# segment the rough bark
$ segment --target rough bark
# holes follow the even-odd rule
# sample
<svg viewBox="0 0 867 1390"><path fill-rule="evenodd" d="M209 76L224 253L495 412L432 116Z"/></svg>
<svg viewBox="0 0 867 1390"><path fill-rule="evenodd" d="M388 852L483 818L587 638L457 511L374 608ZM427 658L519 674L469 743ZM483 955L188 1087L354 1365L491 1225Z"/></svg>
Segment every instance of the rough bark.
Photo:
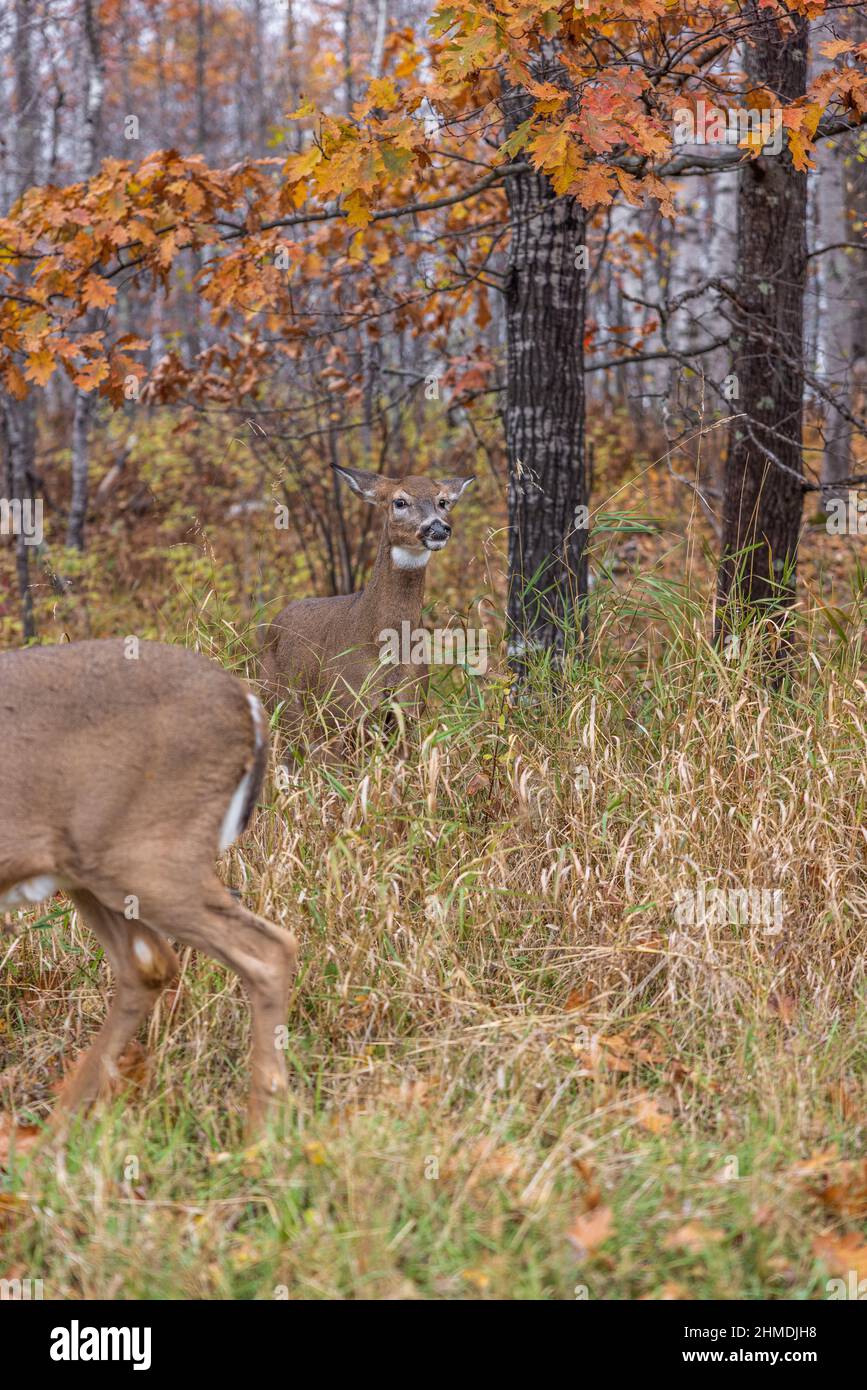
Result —
<svg viewBox="0 0 867 1390"><path fill-rule="evenodd" d="M8 191L13 201L36 180L36 163L39 135L39 105L34 83L33 64L33 17L27 0L15 0L14 88L15 100L13 145L15 160L14 172ZM34 496L35 404L33 392L20 401L3 394L0 398L3 416L0 441L6 461L6 486L9 499L23 501ZM36 636L36 630L30 579L30 549L23 534L16 536L16 569L23 636L26 641Z"/></svg>
<svg viewBox="0 0 867 1390"><path fill-rule="evenodd" d="M355 93L353 71L353 28L354 6L355 0L344 0L342 15L342 28L343 62L345 73L345 82L344 93L345 111L348 116L355 101Z"/></svg>
<svg viewBox="0 0 867 1390"><path fill-rule="evenodd" d="M795 169L787 145L779 155L764 155L746 164L739 177L735 298L731 309L735 320L733 369L740 385L736 413L744 415L731 425L726 466L722 552L718 583L717 637L737 628L743 619L765 614L782 617L794 598L796 560L803 502L802 473L803 331L806 246L807 175ZM785 104L802 96L806 89L808 32L807 20L796 15L782 21L750 0L746 8L752 40L745 53L749 88L766 87Z"/></svg>
<svg viewBox="0 0 867 1390"><path fill-rule="evenodd" d="M848 488L832 486L854 473L852 460L853 428L849 415L860 412L867 356L867 260L861 252L845 245L860 242L867 217L867 174L864 161L865 135L860 130L819 146L818 155L821 211L819 245L834 247L819 258L818 267L822 292L822 374L827 378L829 390L841 409L825 403L825 445L822 466L823 498L826 505L831 497L845 495ZM813 41L833 39L841 29L843 37L859 44L867 39L867 16L862 8L843 15L833 15L815 25ZM817 71L833 64L821 54L815 60Z"/></svg>
<svg viewBox="0 0 867 1390"><path fill-rule="evenodd" d="M851 406L851 379L853 362L854 304L851 295L852 260L857 253L848 253L839 246L828 253L820 261L821 307L824 311L820 332L821 352L820 368L829 390L848 413ZM818 237L820 241L830 245L846 241L845 171L847 144L839 140L825 145L818 150L820 197ZM824 402L825 436L822 463L822 483L830 486L822 495L826 502L836 494L833 485L853 472L851 465L852 428L845 414Z"/></svg>
<svg viewBox="0 0 867 1390"><path fill-rule="evenodd" d="M96 170L99 157L105 82L104 62L99 24L93 0L84 0L81 12L84 32L85 73L82 173L88 179ZM66 539L67 545L78 550L84 550L89 487L89 437L95 402L93 392L76 391L72 436L72 487ZM88 315L85 322L86 332L95 328L95 316Z"/></svg>
<svg viewBox="0 0 867 1390"><path fill-rule="evenodd" d="M587 593L586 528L577 509L586 505L583 358L585 273L577 264L577 251L585 242L585 216L579 204L571 197L558 197L545 176L532 173L511 177L507 185L511 234L505 289L505 307L508 373L504 420L509 466L509 581L507 610L510 654L514 668L521 676L533 649L562 653L567 636L578 627L578 605ZM529 115L532 103L513 90L502 99L507 135Z"/></svg>
<svg viewBox="0 0 867 1390"><path fill-rule="evenodd" d="M28 479L26 471L27 445L19 436L18 431L32 424L32 411L7 409L0 412L0 450L6 461L6 496L10 499L23 499L32 496L32 482ZM22 528L15 536L16 572L23 637L26 641L36 637L35 619L29 571L29 548Z"/></svg>
<svg viewBox="0 0 867 1390"><path fill-rule="evenodd" d="M388 19L388 0L377 0L377 11L375 35L371 60L371 76L377 78L381 76L382 72L386 34Z"/></svg>
<svg viewBox="0 0 867 1390"><path fill-rule="evenodd" d="M286 110L291 113L297 110L300 103L299 61L297 51L298 37L296 23L295 6L296 0L287 0L285 38L285 64L287 97L286 102ZM293 121L289 127L288 138L290 148L297 153L303 149L303 140L300 124Z"/></svg>

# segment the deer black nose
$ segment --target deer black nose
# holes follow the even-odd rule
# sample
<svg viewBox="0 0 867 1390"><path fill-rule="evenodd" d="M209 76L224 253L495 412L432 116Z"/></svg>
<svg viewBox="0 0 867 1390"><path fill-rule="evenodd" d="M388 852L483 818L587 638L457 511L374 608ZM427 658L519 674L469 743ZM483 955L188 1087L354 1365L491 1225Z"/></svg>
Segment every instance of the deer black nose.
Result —
<svg viewBox="0 0 867 1390"><path fill-rule="evenodd" d="M447 540L451 533L451 527L448 523L436 518L420 530L420 537L425 540L438 541L443 541Z"/></svg>

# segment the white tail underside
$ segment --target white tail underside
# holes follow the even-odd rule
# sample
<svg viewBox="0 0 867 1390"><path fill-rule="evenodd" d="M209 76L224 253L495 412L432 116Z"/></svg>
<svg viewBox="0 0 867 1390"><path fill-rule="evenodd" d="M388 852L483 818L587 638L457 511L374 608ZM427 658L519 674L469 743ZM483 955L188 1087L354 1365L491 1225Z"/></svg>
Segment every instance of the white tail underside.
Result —
<svg viewBox="0 0 867 1390"><path fill-rule="evenodd" d="M267 726L264 712L258 697L247 691L247 699L250 707L254 730L254 754L249 767L235 791L223 821L220 834L219 847L221 852L228 848L239 835L243 827L243 817L248 798L256 761L256 757L267 737Z"/></svg>
<svg viewBox="0 0 867 1390"><path fill-rule="evenodd" d="M33 906L52 896L63 886L57 878L52 875L45 874L20 882L9 889L5 895L0 895L0 911L23 907Z"/></svg>

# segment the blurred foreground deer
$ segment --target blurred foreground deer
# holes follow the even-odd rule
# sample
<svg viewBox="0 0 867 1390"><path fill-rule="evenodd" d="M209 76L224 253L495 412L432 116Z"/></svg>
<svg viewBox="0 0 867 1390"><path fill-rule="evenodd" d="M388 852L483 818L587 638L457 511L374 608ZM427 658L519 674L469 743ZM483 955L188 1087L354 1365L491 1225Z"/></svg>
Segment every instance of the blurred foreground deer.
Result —
<svg viewBox="0 0 867 1390"><path fill-rule="evenodd" d="M369 711L395 701L412 719L420 713L426 694L428 666L383 663L383 632L400 632L404 623L413 631L420 629L427 564L432 554L445 548L453 530L447 516L474 478L451 477L440 481L425 477L390 478L362 470L338 467L335 471L357 495L380 510L383 522L378 552L369 582L361 591L348 595L302 599L288 604L266 629L262 645L262 677L271 705L283 704L283 724L292 743L313 725L313 711L318 704L328 732L344 733Z"/></svg>
<svg viewBox="0 0 867 1390"><path fill-rule="evenodd" d="M247 1126L256 1131L271 1100L286 1090L286 1068L274 1031L286 1022L287 998L296 958L295 938L240 906L216 875L214 859L245 829L256 803L268 757L267 723L259 701L234 676L185 648L127 639L40 647L0 654L0 911L36 904L60 890L68 895L101 943L115 976L115 994L99 1035L62 1084L55 1118L91 1100L117 1073L118 1058L179 966L167 937L174 937L236 970L249 996L252 1015L252 1077Z"/></svg>

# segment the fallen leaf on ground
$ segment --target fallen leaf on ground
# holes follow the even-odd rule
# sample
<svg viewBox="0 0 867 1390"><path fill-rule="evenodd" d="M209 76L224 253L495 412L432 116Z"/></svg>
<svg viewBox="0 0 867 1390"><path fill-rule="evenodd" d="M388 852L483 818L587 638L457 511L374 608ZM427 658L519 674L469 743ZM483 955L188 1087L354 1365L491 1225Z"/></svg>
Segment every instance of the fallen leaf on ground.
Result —
<svg viewBox="0 0 867 1390"><path fill-rule="evenodd" d="M639 1301L673 1301L690 1300L691 1295L685 1287L673 1281L668 1281L652 1293L642 1295Z"/></svg>
<svg viewBox="0 0 867 1390"><path fill-rule="evenodd" d="M12 1224L14 1219L23 1217L30 1209L30 1202L19 1195L7 1193L0 1193L0 1229Z"/></svg>
<svg viewBox="0 0 867 1390"><path fill-rule="evenodd" d="M860 1221L867 1217L867 1160L856 1161L842 1161L833 1166L818 1183L810 1185L811 1189L830 1210L847 1220Z"/></svg>
<svg viewBox="0 0 867 1390"><path fill-rule="evenodd" d="M833 1275L844 1278L848 1277L850 1272L854 1272L859 1280L867 1277L867 1245L860 1234L854 1233L842 1237L832 1236L817 1237L813 1243L813 1251Z"/></svg>
<svg viewBox="0 0 867 1390"><path fill-rule="evenodd" d="M770 1014L779 1017L784 1023L789 1024L794 1020L797 1008L797 1001L793 996L782 993L772 993L768 999L768 1010Z"/></svg>
<svg viewBox="0 0 867 1390"><path fill-rule="evenodd" d="M7 1163L12 1152L18 1155L28 1152L35 1144L41 1133L40 1127L35 1125L24 1125L16 1124L8 1115L0 1115L0 1163Z"/></svg>
<svg viewBox="0 0 867 1390"><path fill-rule="evenodd" d="M564 1010L568 1012L579 1010L592 1000L593 991L585 985L580 987L574 987L570 992L564 1004Z"/></svg>
<svg viewBox="0 0 867 1390"><path fill-rule="evenodd" d="M665 1132L673 1123L672 1117L660 1109L656 1100L645 1094L639 1094L635 1101L635 1114L639 1124L648 1131L655 1134Z"/></svg>
<svg viewBox="0 0 867 1390"><path fill-rule="evenodd" d="M135 1039L127 1045L117 1062L119 1076L123 1083L136 1087L140 1087L144 1085L147 1079L150 1064L150 1060L146 1049L139 1040Z"/></svg>
<svg viewBox="0 0 867 1390"><path fill-rule="evenodd" d="M792 1177L806 1176L826 1169L838 1161L838 1149L835 1145L827 1149L816 1152L807 1159L800 1161L787 1170L788 1175Z"/></svg>
<svg viewBox="0 0 867 1390"><path fill-rule="evenodd" d="M613 1214L611 1208L604 1206L598 1206L578 1217L568 1233L568 1239L580 1257L585 1258L604 1242L610 1233L613 1225Z"/></svg>
<svg viewBox="0 0 867 1390"><path fill-rule="evenodd" d="M664 1249L684 1249L692 1253L699 1253L711 1245L719 1243L725 1239L725 1231L718 1228L705 1227L698 1222L688 1222L681 1227L667 1236L663 1243Z"/></svg>

